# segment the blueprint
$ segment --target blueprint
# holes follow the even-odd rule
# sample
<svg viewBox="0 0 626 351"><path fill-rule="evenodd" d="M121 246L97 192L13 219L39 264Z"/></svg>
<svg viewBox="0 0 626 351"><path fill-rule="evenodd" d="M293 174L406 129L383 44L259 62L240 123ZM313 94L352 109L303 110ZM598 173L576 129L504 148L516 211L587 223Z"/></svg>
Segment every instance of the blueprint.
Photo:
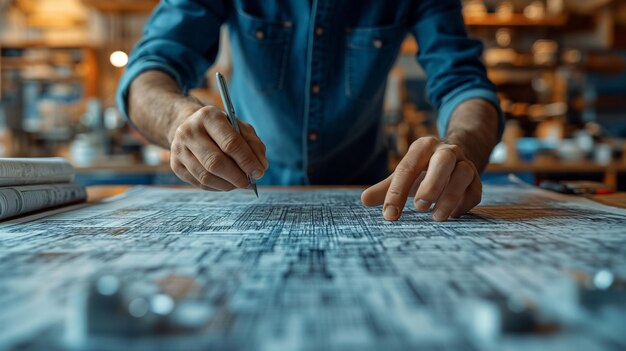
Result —
<svg viewBox="0 0 626 351"><path fill-rule="evenodd" d="M79 205L65 211L0 223L0 349L45 350L344 350L626 350L626 210L602 206L581 198L567 197L520 185L485 186L482 204L464 217L441 223L431 221L430 214L414 212L410 200L400 221L384 222L380 209L361 206L359 189L278 190L261 188L258 200L250 190L216 194L197 190L137 187L120 196L99 203Z"/></svg>

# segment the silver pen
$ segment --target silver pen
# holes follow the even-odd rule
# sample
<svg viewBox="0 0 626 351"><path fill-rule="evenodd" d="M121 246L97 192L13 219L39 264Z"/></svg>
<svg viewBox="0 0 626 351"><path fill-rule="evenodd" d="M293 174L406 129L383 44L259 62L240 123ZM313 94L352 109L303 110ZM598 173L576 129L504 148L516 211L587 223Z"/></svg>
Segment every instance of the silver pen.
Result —
<svg viewBox="0 0 626 351"><path fill-rule="evenodd" d="M216 78L220 95L224 106L225 111L228 117L230 122L233 126L237 133L241 134L238 124L233 105L230 96L226 81L224 77L221 73L217 72L216 74ZM257 188L256 181L251 175L247 175L248 180L258 199L258 192Z"/></svg>

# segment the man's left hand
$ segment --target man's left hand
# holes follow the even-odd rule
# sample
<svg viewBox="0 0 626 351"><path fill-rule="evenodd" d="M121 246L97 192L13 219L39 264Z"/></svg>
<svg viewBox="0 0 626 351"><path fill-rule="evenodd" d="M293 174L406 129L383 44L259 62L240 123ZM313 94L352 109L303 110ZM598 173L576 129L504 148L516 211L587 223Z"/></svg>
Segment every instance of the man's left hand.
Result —
<svg viewBox="0 0 626 351"><path fill-rule="evenodd" d="M432 218L436 221L444 221L451 217L460 217L480 203L482 192L482 186L477 168L471 160L467 158L462 148L457 145L448 144L433 137L424 137L413 142L408 151L395 170L388 178L372 186L364 191L361 198L362 203L367 206L374 206L383 205L383 215L386 220L394 221L400 218L408 196L414 196L414 205L417 211L427 212L434 203Z"/></svg>

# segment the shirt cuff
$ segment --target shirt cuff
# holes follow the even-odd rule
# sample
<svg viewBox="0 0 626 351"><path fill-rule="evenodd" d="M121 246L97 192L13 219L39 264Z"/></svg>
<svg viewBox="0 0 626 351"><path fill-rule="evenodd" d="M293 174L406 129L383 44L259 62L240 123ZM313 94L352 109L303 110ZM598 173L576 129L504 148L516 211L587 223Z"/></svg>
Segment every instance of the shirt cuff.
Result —
<svg viewBox="0 0 626 351"><path fill-rule="evenodd" d="M456 108L462 103L471 99L481 99L491 103L496 109L499 117L498 132L498 140L501 139L504 129L505 122L504 115L500 106L499 100L495 92L491 90L479 88L480 89L474 89L464 90L458 93L452 95L444 100L440 109L437 125L440 136L442 139L444 137L451 117Z"/></svg>
<svg viewBox="0 0 626 351"><path fill-rule="evenodd" d="M151 70L156 70L161 71L169 75L174 79L175 79L179 87L184 87L179 73L169 65L155 58L148 57L143 59L141 62L128 67L120 81L116 95L116 97L118 108L126 120L132 125L132 121L129 116L128 105L128 96L130 85L137 76L146 71Z"/></svg>

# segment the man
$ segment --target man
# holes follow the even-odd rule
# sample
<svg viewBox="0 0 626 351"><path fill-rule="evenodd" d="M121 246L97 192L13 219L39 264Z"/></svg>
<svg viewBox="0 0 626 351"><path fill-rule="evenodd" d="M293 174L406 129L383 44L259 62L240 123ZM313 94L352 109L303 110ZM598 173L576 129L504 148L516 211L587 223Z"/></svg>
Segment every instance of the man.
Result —
<svg viewBox="0 0 626 351"><path fill-rule="evenodd" d="M363 192L361 201L368 206L382 205L385 220L398 220L408 196L413 196L416 210L427 211L434 205L432 219L439 221L461 216L479 203L482 193L479 171L483 170L502 130L501 115L494 87L487 78L480 60L482 45L467 38L459 0L389 0L385 1L305 0L262 1L246 0L165 0L158 5L146 26L144 36L134 51L119 88L118 103L136 127L151 141L171 150L171 168L181 179L207 190L227 191L248 186L247 175L260 179L260 184L375 184ZM414 142L393 173L387 177L387 161L381 126L382 103L386 78L397 56L404 37L409 32L416 37L419 47L418 59L427 74L429 98L439 110L438 126L442 139L427 137ZM228 25L233 59L231 93L243 135L239 136L230 125L224 112L214 106L205 106L187 95L216 58L221 24Z"/></svg>

